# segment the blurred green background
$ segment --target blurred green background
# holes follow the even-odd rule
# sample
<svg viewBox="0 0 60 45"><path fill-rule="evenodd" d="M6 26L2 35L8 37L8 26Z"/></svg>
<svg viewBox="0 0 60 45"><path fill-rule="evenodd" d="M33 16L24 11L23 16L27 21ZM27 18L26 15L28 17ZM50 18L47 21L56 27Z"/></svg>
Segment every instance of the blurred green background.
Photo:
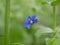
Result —
<svg viewBox="0 0 60 45"><path fill-rule="evenodd" d="M8 24L9 28L8 33L9 45L60 45L60 6L59 2L60 4L59 0L56 0L58 1L54 0L10 0L10 14L8 20ZM5 5L6 7L5 2L7 0L0 0L0 45L4 45L4 38L5 40L4 34L5 30L4 32L5 28L4 30L4 25L5 21L4 23L5 19L4 21L5 17L4 19L5 15ZM36 15L39 21L38 23L32 26L31 30L28 30L28 29L23 26L25 25L23 25L27 17L33 15L33 14L37 14ZM56 21L55 19L56 23L56 28L55 26L56 32L53 30L54 23L53 18L54 17L53 10L53 6L56 6L55 9ZM57 1L55 2L53 1ZM52 6L51 4L52 2Z"/></svg>

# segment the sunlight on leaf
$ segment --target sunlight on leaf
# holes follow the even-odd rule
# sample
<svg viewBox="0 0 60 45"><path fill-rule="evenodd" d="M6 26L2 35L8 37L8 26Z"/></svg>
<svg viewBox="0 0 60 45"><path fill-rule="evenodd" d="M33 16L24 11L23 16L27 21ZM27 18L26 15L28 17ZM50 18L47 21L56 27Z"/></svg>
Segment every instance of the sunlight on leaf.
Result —
<svg viewBox="0 0 60 45"><path fill-rule="evenodd" d="M52 29L48 27L40 26L40 27L35 34L36 37L40 37L42 34L49 33L53 33Z"/></svg>

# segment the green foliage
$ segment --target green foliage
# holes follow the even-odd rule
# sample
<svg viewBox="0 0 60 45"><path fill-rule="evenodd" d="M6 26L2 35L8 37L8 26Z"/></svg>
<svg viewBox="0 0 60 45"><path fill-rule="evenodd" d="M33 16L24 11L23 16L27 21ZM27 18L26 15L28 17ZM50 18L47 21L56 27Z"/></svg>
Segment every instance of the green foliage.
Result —
<svg viewBox="0 0 60 45"><path fill-rule="evenodd" d="M52 6L56 6L60 4L60 0L55 0L57 1L53 1L51 4Z"/></svg>
<svg viewBox="0 0 60 45"><path fill-rule="evenodd" d="M59 40L60 42L60 39L56 38L52 38L47 40L48 45L60 45Z"/></svg>
<svg viewBox="0 0 60 45"><path fill-rule="evenodd" d="M60 5L60 0L52 1L54 0L11 0L10 3L10 7L8 6L10 9L10 13L9 11L10 15L10 16L6 18L10 18L5 20L8 20L8 27L5 28L8 28L9 26L9 30L7 30L8 32L9 45L60 45L60 8L59 3ZM5 2L7 1L3 0L0 0L0 45L5 45L4 42L4 38L5 40L4 36L5 34L3 33L5 33L4 29L5 31L4 27L4 23L5 19L4 20L5 14L4 16L5 12L5 5L6 7ZM36 15L39 21L38 24L33 25L30 30L29 30L23 26L23 25L25 21L28 16L33 15L33 14L37 14ZM53 27L54 25L54 29L53 31ZM54 10L54 14L53 12ZM8 13L7 11L6 13ZM57 21L57 23L55 22ZM56 32L55 30L56 28ZM58 7L55 7L56 6ZM56 8L53 8L54 7ZM56 23L56 26L55 24Z"/></svg>

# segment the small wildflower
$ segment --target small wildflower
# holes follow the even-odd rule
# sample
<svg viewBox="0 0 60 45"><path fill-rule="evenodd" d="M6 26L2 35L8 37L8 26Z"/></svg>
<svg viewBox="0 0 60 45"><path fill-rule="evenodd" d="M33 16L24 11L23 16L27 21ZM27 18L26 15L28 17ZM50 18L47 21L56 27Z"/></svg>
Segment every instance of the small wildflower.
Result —
<svg viewBox="0 0 60 45"><path fill-rule="evenodd" d="M37 23L38 21L38 20L35 15L31 15L33 16L28 16L24 24L24 26L28 28L29 29L30 29L32 25Z"/></svg>

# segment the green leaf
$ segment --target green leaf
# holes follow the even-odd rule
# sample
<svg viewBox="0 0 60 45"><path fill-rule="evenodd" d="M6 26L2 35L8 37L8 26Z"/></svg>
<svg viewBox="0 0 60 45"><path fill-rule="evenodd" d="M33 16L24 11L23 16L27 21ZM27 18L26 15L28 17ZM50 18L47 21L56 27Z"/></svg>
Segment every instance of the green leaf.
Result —
<svg viewBox="0 0 60 45"><path fill-rule="evenodd" d="M49 4L46 2L41 2L42 5Z"/></svg>
<svg viewBox="0 0 60 45"><path fill-rule="evenodd" d="M60 39L56 39L52 45L60 45Z"/></svg>
<svg viewBox="0 0 60 45"><path fill-rule="evenodd" d="M49 39L48 37L47 44L50 45L60 45L60 39L58 38L53 38Z"/></svg>
<svg viewBox="0 0 60 45"><path fill-rule="evenodd" d="M56 37L60 38L60 26L58 26L57 28L56 26L57 33Z"/></svg>
<svg viewBox="0 0 60 45"><path fill-rule="evenodd" d="M9 45L23 45L25 44L17 43L12 43Z"/></svg>
<svg viewBox="0 0 60 45"><path fill-rule="evenodd" d="M36 37L36 45L42 44L41 45L45 45L47 43L45 42L45 38L48 37L52 35L50 33L53 33L52 29L48 27L42 26L40 25L40 28L36 31L35 36ZM49 34L50 34L50 35ZM49 35L49 36L48 35Z"/></svg>
<svg viewBox="0 0 60 45"><path fill-rule="evenodd" d="M51 4L52 6L56 6L60 4L60 1L58 0L57 1L53 1Z"/></svg>
<svg viewBox="0 0 60 45"><path fill-rule="evenodd" d="M35 13L36 11L36 9L34 8L32 8L32 12Z"/></svg>
<svg viewBox="0 0 60 45"><path fill-rule="evenodd" d="M51 28L42 26L40 26L40 27L35 34L36 37L40 37L42 34L51 33L53 32Z"/></svg>

